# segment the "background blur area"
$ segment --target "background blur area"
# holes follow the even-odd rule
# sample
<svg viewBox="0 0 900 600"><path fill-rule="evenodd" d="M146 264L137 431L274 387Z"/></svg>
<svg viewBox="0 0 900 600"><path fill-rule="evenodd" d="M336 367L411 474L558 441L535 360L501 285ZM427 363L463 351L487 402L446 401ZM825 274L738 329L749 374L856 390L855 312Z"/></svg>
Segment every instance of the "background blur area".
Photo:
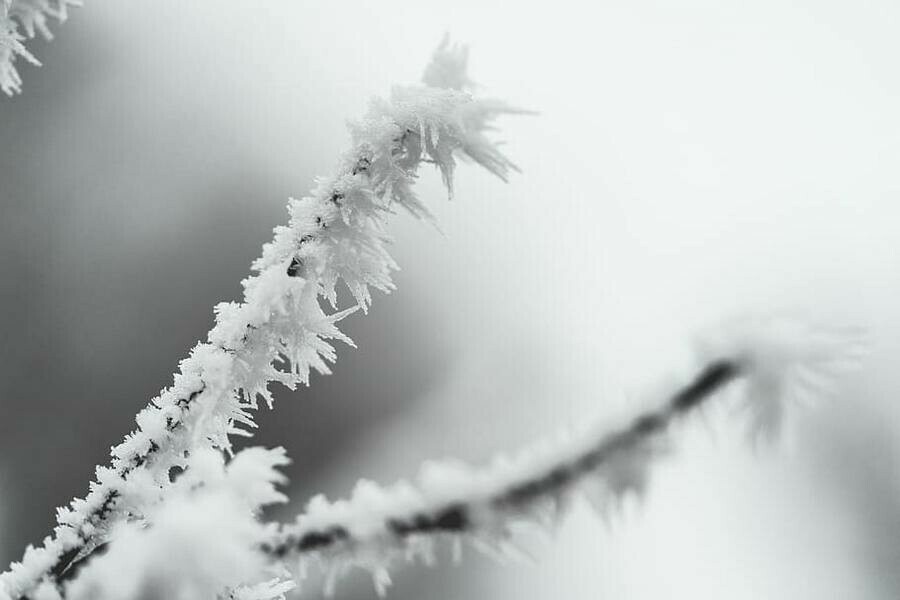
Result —
<svg viewBox="0 0 900 600"><path fill-rule="evenodd" d="M56 41L29 46L46 66L23 66L24 94L0 101L0 409L0 562L13 560L52 528L54 507L83 492L95 466L133 425L133 415L170 380L177 362L211 326L214 303L237 298L249 264L284 216L287 197L305 195L316 175L328 173L347 142L344 120L361 115L370 96L387 94L393 83L415 82L444 31L472 45L471 73L487 93L542 112L501 123L509 154L523 169L507 186L472 167L459 168L457 199L448 203L434 173L423 174L421 192L434 209L444 235L401 214L395 221L398 291L344 323L360 349L340 348L335 373L294 394L280 391L275 412L261 411L259 443L288 448L294 504L278 514L286 519L314 492L345 496L360 475L387 482L412 473L423 459L455 456L476 462L573 423L631 413L654 382L687 370L691 333L735 313L783 310L867 326L873 350L862 372L844 380L839 398L797 418L790 446L753 455L730 415L710 414L710 428L687 428L674 458L657 468L645 502L631 506L609 527L580 507L553 541L533 545L537 563L501 565L471 553L462 564L400 571L390 598L874 598L900 597L900 412L894 399L900 380L895 364L900 348L900 169L898 3L732 1L554 3L462 2L290 2L249 3L93 0L56 31ZM363 577L338 585L338 598L373 598Z"/></svg>

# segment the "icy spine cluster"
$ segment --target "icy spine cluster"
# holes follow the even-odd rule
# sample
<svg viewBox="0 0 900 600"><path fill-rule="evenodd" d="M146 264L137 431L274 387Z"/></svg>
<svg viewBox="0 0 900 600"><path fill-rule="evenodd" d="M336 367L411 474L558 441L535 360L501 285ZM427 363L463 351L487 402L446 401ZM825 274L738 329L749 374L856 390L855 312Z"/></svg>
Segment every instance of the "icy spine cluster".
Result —
<svg viewBox="0 0 900 600"><path fill-rule="evenodd" d="M335 175L319 181L311 196L289 202L289 225L275 228L274 240L264 246L262 255L253 265L254 274L243 281L244 297L241 303L220 303L216 308L216 325L181 364L173 383L136 416L137 428L112 450L111 466L98 467L88 495L58 510L58 525L41 547L28 547L23 559L0 576L0 597L25 598L42 582L56 584L71 563L81 560L107 539L111 527L122 520L138 520L164 499L173 472L186 468L192 454L207 447L231 451L230 435L249 435L254 425L252 414L260 398L272 405L268 384L276 381L292 389L308 382L310 370L329 373L328 364L336 359L333 339L353 343L337 329L336 322L358 308L365 311L371 303L371 287L388 293L393 287L391 272L397 267L385 248L389 240L382 227L387 216L398 205L419 216L428 214L412 190L421 162L435 163L450 190L456 155L462 154L504 179L513 166L484 135L495 116L516 111L501 102L476 99L463 89L432 87L441 81L431 78L432 86L395 87L389 101L374 100L365 118L351 126L352 148L340 161ZM336 286L342 280L357 302L357 306L327 314L320 305L320 296L337 306ZM436 62L462 56L460 49L443 45L435 53ZM465 60L454 60L457 69L465 68ZM447 80L451 86L461 79L458 75Z"/></svg>

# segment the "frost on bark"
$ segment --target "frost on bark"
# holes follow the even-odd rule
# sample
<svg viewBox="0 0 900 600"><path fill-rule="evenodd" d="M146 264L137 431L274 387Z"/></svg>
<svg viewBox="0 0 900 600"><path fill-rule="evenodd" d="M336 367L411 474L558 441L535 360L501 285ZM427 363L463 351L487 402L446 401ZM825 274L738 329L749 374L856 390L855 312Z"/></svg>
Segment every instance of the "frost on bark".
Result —
<svg viewBox="0 0 900 600"><path fill-rule="evenodd" d="M586 431L535 447L513 459L498 459L482 469L449 463L427 465L416 480L385 487L362 481L349 499L333 502L315 497L292 524L264 523L257 517L262 506L287 500L276 488L284 479L277 469L288 462L283 450L252 447L234 453L232 436L251 436L259 400L272 407L271 382L291 388L308 383L311 370L326 374L336 357L335 340L352 344L336 324L355 310L368 311L373 289L390 293L395 264L387 249L386 219L398 206L424 219L430 214L413 190L422 162L435 165L451 195L457 157L466 158L505 180L514 166L488 135L497 116L521 112L503 102L471 96L466 70L467 50L444 43L436 51L420 86L395 87L388 99L374 100L365 116L350 126L351 147L338 161L334 173L319 180L309 196L288 202L289 223L276 229L243 283L243 301L218 304L214 329L182 361L173 381L136 416L137 428L112 450L111 464L98 467L87 495L58 510L58 523L52 534L0 576L0 600L21 599L229 598L255 600L282 598L311 567L324 570L328 590L349 567L369 569L379 592L389 584L389 568L400 559L432 560L435 541L446 539L457 549L465 543L489 552L504 551L514 541L513 527L522 521L552 526L574 496L585 495L604 515L627 494L643 492L653 463L670 444L673 427L729 387L748 409L753 434L773 432L792 401L820 393L832 376L859 352L854 334L783 318L745 320L725 326L701 345L696 376L660 399L658 406L612 431ZM5 4L6 48L22 54L18 24L9 29L17 5L48 7L47 1ZM356 304L338 308L337 286L346 285ZM41 29L44 21L33 19L31 27Z"/></svg>

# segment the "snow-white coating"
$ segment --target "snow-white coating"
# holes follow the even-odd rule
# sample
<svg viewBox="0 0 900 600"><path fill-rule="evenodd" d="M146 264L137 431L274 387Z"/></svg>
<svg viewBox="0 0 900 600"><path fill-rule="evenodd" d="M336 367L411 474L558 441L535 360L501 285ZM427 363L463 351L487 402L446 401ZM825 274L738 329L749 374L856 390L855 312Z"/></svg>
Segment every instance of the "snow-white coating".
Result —
<svg viewBox="0 0 900 600"><path fill-rule="evenodd" d="M524 524L553 529L575 496L585 498L606 520L629 494L643 494L654 462L673 448L672 425L688 417L727 387L735 388L729 400L748 410L750 431L756 436L762 426L777 433L786 410L794 399L822 396L836 375L857 363L863 347L858 330L814 325L801 318L760 317L740 319L717 327L712 334L702 336L697 348L701 366L696 376L678 389L670 390L656 409L636 415L619 429L608 431L590 430L564 435L529 449L510 459L500 456L483 468L473 468L457 462L427 463L414 482L400 481L386 488L364 480L359 482L349 499L330 502L322 496L313 498L294 523L282 526L262 549L274 559L305 572L312 566L323 569L328 593L341 575L351 568L369 569L379 592L389 583L388 570L399 561L420 559L428 563L434 560L436 542L446 538L457 552L463 543L496 555L515 550L515 531Z"/></svg>
<svg viewBox="0 0 900 600"><path fill-rule="evenodd" d="M190 458L200 450L215 448L231 452L231 434L250 435L259 398L273 404L268 385L276 381L292 389L308 382L311 369L328 374L328 363L336 359L333 339L351 343L335 323L360 307L364 312L371 303L371 288L387 292L393 288L391 273L397 267L387 251L384 222L397 205L420 217L428 213L412 190L421 162L434 163L450 191L456 155L467 157L503 179L514 166L485 135L494 117L518 111L501 102L475 98L464 90L421 86L395 87L389 100L374 100L364 118L351 125L352 147L341 159L334 175L320 180L310 196L289 202L289 224L275 229L273 241L264 245L262 255L253 265L254 274L243 281L243 301L218 304L215 324L206 341L195 346L174 377L174 382L136 416L137 428L113 449L111 465L98 467L88 494L58 510L58 525L39 547L28 547L22 560L0 576L0 598L29 596L40 583L51 587L70 562L84 558L107 539L113 527L123 520L144 519L169 494L171 470L188 468ZM319 297L337 307L336 285L341 280L347 287L358 305L326 314ZM435 53L435 61L446 62L444 55L461 51L443 44ZM450 84L465 80L465 74L446 72ZM462 72L466 61L455 60L454 67Z"/></svg>
<svg viewBox="0 0 900 600"><path fill-rule="evenodd" d="M240 451L226 466L221 453L210 449L202 450L193 455L185 472L170 489L167 500L148 513L145 519L120 523L115 526L107 552L91 560L77 576L64 587L65 597L74 600L88 600L98 598L133 598L179 600L212 600L234 588L238 597L279 598L294 585L279 578L280 571L273 569L255 549L268 534L267 528L253 516L264 505L286 501L286 497L275 489L275 485L285 479L275 468L287 463L283 449L267 450L255 447Z"/></svg>
<svg viewBox="0 0 900 600"><path fill-rule="evenodd" d="M25 47L23 41L33 38L39 33L48 41L54 37L48 25L48 19L55 19L61 23L67 19L69 7L82 5L81 0L1 0L0 5L0 89L9 96L21 92L22 79L15 66L16 57L20 57L35 65L41 64Z"/></svg>

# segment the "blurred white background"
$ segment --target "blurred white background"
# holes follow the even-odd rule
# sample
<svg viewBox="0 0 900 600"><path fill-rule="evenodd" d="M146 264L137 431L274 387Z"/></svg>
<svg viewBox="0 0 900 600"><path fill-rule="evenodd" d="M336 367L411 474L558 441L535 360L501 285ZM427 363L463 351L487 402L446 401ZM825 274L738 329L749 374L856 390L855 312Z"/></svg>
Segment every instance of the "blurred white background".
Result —
<svg viewBox="0 0 900 600"><path fill-rule="evenodd" d="M413 473L423 458L453 456L478 461L570 424L625 415L641 406L641 392L687 366L692 333L736 313L786 310L869 328L873 348L863 370L844 381L838 398L798 417L791 445L753 455L732 420L712 414L709 430L688 428L676 455L657 470L648 496L609 527L579 508L554 541L535 544L536 564L498 565L473 553L462 566L400 573L392 598L858 598L900 598L900 411L893 399L900 382L894 363L900 349L900 220L899 5L892 1L702 2L290 2L251 3L93 0L59 28L55 42L31 46L45 67L23 67L24 95L2 101L0 168L0 328L0 551L5 562L50 530L54 507L83 492L94 467L132 425L133 414L169 380L177 361L210 327L213 303L238 296L240 279L284 213L287 197L303 195L346 147L345 120L361 115L370 96L388 94L391 84L415 82L443 33L471 45L471 74L485 93L542 113L503 121L502 136L523 172L506 185L471 167L459 169L457 198L448 203L434 173L424 174L421 187L444 233L400 215L395 222L398 291L346 325L360 349L341 348L335 374L296 394L281 393L274 413L261 414L261 443L285 445L292 457L293 513L314 491L343 496L360 475L387 481ZM363 580L338 586L338 597L374 597Z"/></svg>

